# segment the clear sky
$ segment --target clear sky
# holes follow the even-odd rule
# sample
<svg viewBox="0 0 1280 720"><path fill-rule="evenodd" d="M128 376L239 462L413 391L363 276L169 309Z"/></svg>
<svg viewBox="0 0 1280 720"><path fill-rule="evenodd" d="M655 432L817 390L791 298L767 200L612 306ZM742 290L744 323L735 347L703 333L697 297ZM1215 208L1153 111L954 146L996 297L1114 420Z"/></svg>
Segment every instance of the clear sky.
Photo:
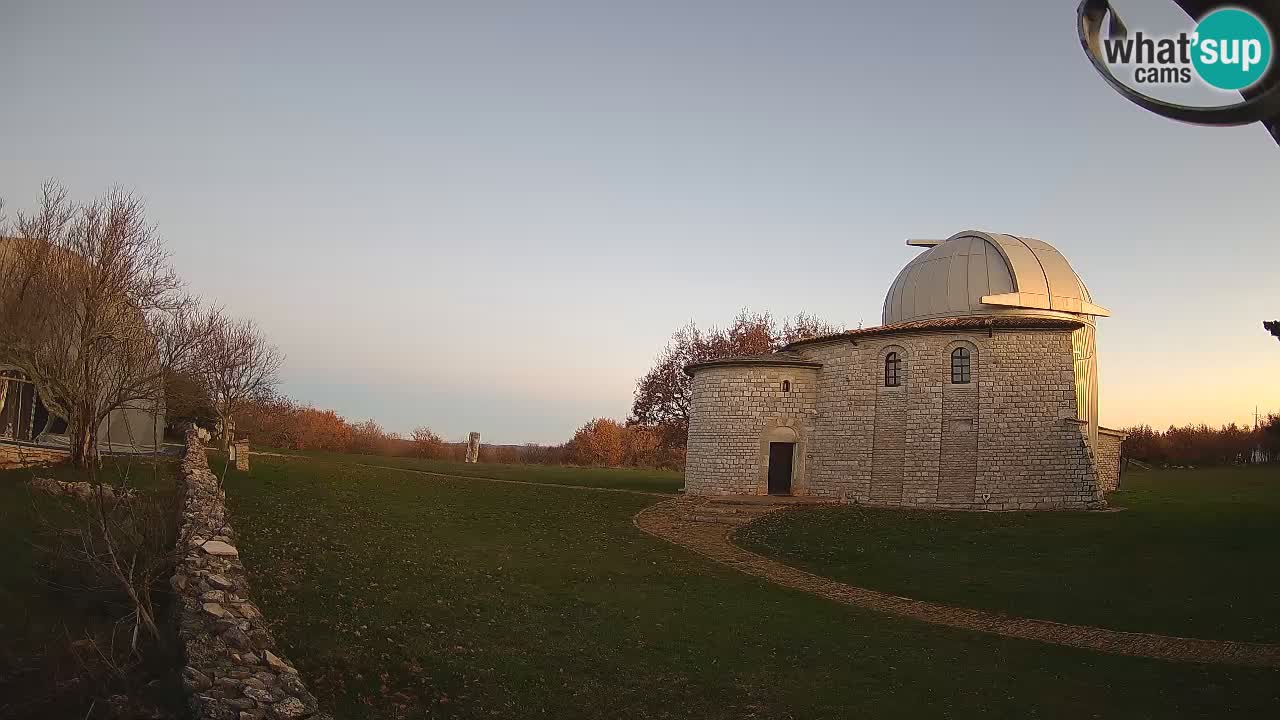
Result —
<svg viewBox="0 0 1280 720"><path fill-rule="evenodd" d="M57 178L85 199L118 182L141 193L192 290L259 321L288 355L283 389L294 397L402 432L424 423L454 439L478 429L491 442L561 441L590 416L625 416L635 383L672 331L687 320L722 325L743 305L784 315L804 310L850 326L878 324L884 292L913 253L902 241L974 228L1040 237L1061 249L1113 317L1100 321L1101 418L1107 424L1251 421L1254 407L1280 411L1280 344L1259 323L1280 316L1280 151L1261 127L1202 129L1157 118L1120 98L1097 77L1080 50L1074 27L1075 0L887 3L871 14L848 2L626 2L202 3L0 2L0 192L10 212L31 205L44 178ZM1167 0L1129 0L1131 28L1178 19Z"/></svg>

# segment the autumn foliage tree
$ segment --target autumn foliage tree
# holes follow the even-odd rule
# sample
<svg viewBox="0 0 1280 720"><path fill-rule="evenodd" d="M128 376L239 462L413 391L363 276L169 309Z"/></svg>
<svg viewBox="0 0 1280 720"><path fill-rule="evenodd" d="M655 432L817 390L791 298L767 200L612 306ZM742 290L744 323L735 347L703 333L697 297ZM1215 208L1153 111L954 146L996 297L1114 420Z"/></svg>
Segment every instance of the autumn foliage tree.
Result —
<svg viewBox="0 0 1280 720"><path fill-rule="evenodd" d="M681 454L687 441L689 408L693 381L683 370L691 364L740 355L754 355L774 352L797 340L842 332L841 328L804 312L778 323L769 313L755 313L743 308L729 327L701 329L693 321L677 330L646 375L638 380L628 425L651 428L656 435L661 451L670 454Z"/></svg>
<svg viewBox="0 0 1280 720"><path fill-rule="evenodd" d="M608 418L595 418L578 429L568 444L568 455L571 462L578 465L616 467L620 466L641 467L653 467L659 464L659 436L653 428L635 425L627 425Z"/></svg>
<svg viewBox="0 0 1280 720"><path fill-rule="evenodd" d="M670 456L665 456L662 452L660 435L655 428L638 425L624 426L624 450L622 464L631 467L655 467L672 465ZM681 456L679 465L683 465L683 460Z"/></svg>
<svg viewBox="0 0 1280 720"><path fill-rule="evenodd" d="M322 410L306 405L298 405L284 398L269 398L245 403L237 415L237 429L248 436L255 445L296 450L322 450L334 452L346 452L350 450L354 434L353 428L347 421L332 410Z"/></svg>
<svg viewBox="0 0 1280 720"><path fill-rule="evenodd" d="M617 466L622 464L625 451L625 429L622 424L607 418L597 418L588 422L577 431L571 441L572 457L576 464L599 466Z"/></svg>
<svg viewBox="0 0 1280 720"><path fill-rule="evenodd" d="M447 454L448 446L442 438L428 427L424 426L419 426L412 431L411 436L415 456L430 459L443 459Z"/></svg>
<svg viewBox="0 0 1280 720"><path fill-rule="evenodd" d="M352 425L353 435L350 452L362 454L379 454L390 455L391 445L399 439L399 435L387 431L376 421L371 418L365 421Z"/></svg>
<svg viewBox="0 0 1280 720"><path fill-rule="evenodd" d="M347 452L353 444L354 431L348 422L331 409L322 410L309 406L293 407L290 416L290 431L289 440L296 449L313 449L337 452Z"/></svg>

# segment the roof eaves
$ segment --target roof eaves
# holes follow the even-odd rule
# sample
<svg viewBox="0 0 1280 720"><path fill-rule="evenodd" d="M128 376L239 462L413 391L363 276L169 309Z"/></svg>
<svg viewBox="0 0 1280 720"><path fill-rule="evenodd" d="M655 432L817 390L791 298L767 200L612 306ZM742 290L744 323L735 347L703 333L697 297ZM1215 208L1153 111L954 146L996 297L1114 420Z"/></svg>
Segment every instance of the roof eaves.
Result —
<svg viewBox="0 0 1280 720"><path fill-rule="evenodd" d="M721 358L689 364L682 370L691 377L698 370L710 367L750 366L773 367L785 367L818 368L822 367L822 363L803 359L798 355L784 351L782 352L762 355L736 356Z"/></svg>
<svg viewBox="0 0 1280 720"><path fill-rule="evenodd" d="M841 333L797 340L784 347L784 351L801 346L820 343L913 332L938 332L951 330L1012 329L1073 329L1083 326L1085 322L1059 318L1049 318L1030 316L968 316L966 317L940 318L924 320L917 320L845 331Z"/></svg>

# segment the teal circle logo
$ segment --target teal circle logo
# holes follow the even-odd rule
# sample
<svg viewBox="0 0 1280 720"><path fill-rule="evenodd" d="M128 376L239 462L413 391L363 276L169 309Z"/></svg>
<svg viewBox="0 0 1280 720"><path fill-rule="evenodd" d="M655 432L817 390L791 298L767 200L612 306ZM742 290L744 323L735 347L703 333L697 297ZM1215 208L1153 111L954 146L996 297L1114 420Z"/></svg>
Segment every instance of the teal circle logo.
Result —
<svg viewBox="0 0 1280 720"><path fill-rule="evenodd" d="M1272 39L1266 27L1257 16L1245 10L1236 8L1225 8L1213 12L1204 17L1197 26L1192 61L1199 76L1211 86L1224 90L1239 90L1247 88L1260 80L1270 66L1272 57Z"/></svg>

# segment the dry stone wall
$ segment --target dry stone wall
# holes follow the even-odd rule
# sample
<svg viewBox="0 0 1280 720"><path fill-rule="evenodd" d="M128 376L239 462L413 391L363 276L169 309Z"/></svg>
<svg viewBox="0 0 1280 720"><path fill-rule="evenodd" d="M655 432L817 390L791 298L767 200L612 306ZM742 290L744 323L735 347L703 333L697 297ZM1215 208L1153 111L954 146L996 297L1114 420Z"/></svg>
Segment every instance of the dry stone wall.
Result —
<svg viewBox="0 0 1280 720"><path fill-rule="evenodd" d="M241 563L225 505L225 496L215 475L209 470L204 443L195 432L189 432L179 474L185 495L178 564L171 583L180 601L178 634L185 653L186 665L181 672L194 720L331 720L330 716L319 712L317 700L306 688L294 666L282 657L258 607L249 597L248 579Z"/></svg>

